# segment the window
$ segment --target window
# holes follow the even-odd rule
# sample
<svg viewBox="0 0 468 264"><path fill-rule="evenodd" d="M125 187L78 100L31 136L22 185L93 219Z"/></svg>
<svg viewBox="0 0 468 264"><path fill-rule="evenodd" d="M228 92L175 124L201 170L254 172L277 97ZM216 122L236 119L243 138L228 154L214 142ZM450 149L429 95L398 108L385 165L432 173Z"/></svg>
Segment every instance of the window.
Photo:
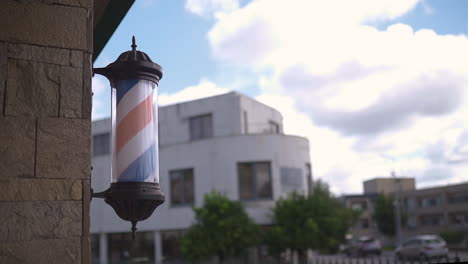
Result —
<svg viewBox="0 0 468 264"><path fill-rule="evenodd" d="M176 170L170 171L170 179L171 205L192 205L194 201L194 188L193 169L184 169L182 170Z"/></svg>
<svg viewBox="0 0 468 264"><path fill-rule="evenodd" d="M420 207L423 208L427 208L436 207L440 205L441 203L440 197L426 197L424 198L420 198Z"/></svg>
<svg viewBox="0 0 468 264"><path fill-rule="evenodd" d="M154 263L154 232L139 232L133 240L130 232L125 233L116 233L108 234L108 257L109 263Z"/></svg>
<svg viewBox="0 0 468 264"><path fill-rule="evenodd" d="M249 200L268 199L272 199L272 192L271 175L270 162L251 162L247 163L238 163L239 188L240 200Z"/></svg>
<svg viewBox="0 0 468 264"><path fill-rule="evenodd" d="M366 218L362 219L361 220L361 228L366 229L370 228L369 227L369 220Z"/></svg>
<svg viewBox="0 0 468 264"><path fill-rule="evenodd" d="M312 172L311 165L310 163L306 163L306 178L307 182L308 192L310 195L312 192L313 187L312 180Z"/></svg>
<svg viewBox="0 0 468 264"><path fill-rule="evenodd" d="M209 138L213 136L212 115L210 114L205 114L207 115L203 115L192 117L190 118L189 122L190 136L190 140L196 140L205 138Z"/></svg>
<svg viewBox="0 0 468 264"><path fill-rule="evenodd" d="M436 226L443 225L444 223L443 215L424 215L420 217L420 221L421 225L426 226Z"/></svg>
<svg viewBox="0 0 468 264"><path fill-rule="evenodd" d="M106 155L110 153L110 133L106 133L104 134L100 134L93 136L92 142L93 148L93 156L97 156Z"/></svg>
<svg viewBox="0 0 468 264"><path fill-rule="evenodd" d="M270 133L279 134L280 132L279 124L273 121L269 121L269 131Z"/></svg>
<svg viewBox="0 0 468 264"><path fill-rule="evenodd" d="M366 211L367 209L367 202L365 201L360 201L358 202L352 202L351 207L353 209L357 210Z"/></svg>
<svg viewBox="0 0 468 264"><path fill-rule="evenodd" d="M184 231L178 230L172 230L174 231L169 231L161 232L162 248L162 254L164 259L169 263L171 263L171 261L175 261L172 263L184 263L181 261L182 255L180 251L180 242L184 235Z"/></svg>
<svg viewBox="0 0 468 264"><path fill-rule="evenodd" d="M99 241L100 239L98 234L92 234L91 237L91 263L96 264L98 264L100 260L100 255L99 257L100 250L100 246Z"/></svg>
<svg viewBox="0 0 468 264"><path fill-rule="evenodd" d="M464 193L454 193L456 194L449 195L449 196L448 200L450 204L468 203L468 194Z"/></svg>

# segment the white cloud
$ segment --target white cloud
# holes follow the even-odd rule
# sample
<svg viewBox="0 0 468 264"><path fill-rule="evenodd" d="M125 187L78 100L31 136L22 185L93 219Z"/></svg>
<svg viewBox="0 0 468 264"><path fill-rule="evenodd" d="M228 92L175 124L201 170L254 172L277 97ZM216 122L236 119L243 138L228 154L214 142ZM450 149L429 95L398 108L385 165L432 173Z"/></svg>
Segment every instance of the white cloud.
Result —
<svg viewBox="0 0 468 264"><path fill-rule="evenodd" d="M468 95L464 92L468 87L468 38L464 35L440 35L430 29L414 30L409 26L399 23L391 25L386 30L379 30L368 23L394 19L406 14L420 4L427 9L427 3L402 0L315 1L311 0L256 0L219 18L207 34L214 57L224 64L231 64L259 75L261 94L258 99L280 110L283 114L286 131L308 137L310 141L315 175L330 181L335 190L342 192L359 191L363 179L386 175L394 167L398 173L417 177L423 186L442 182L451 183L462 180L468 170L464 162L468 156L468 137L464 125L468 111ZM431 146L441 144L440 149Z"/></svg>
<svg viewBox="0 0 468 264"><path fill-rule="evenodd" d="M188 11L199 16L206 17L211 16L220 17L227 13L231 12L235 10L240 6L238 0L186 0L185 7Z"/></svg>
<svg viewBox="0 0 468 264"><path fill-rule="evenodd" d="M173 94L163 93L159 95L158 100L159 105L162 106L170 104L178 103L186 101L194 100L206 97L218 95L228 92L229 91L225 88L218 87L217 85L212 82L205 79L201 79L197 85L187 87Z"/></svg>

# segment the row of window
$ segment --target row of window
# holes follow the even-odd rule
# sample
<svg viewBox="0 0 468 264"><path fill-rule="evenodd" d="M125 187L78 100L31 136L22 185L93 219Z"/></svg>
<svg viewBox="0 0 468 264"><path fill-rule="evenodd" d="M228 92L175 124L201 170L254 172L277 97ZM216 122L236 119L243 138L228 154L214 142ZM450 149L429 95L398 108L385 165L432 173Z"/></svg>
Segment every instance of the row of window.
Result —
<svg viewBox="0 0 468 264"><path fill-rule="evenodd" d="M189 118L189 137L191 141L214 137L213 136L213 121L212 114L205 114L203 115L195 116ZM93 156L97 156L106 155L110 153L110 133L104 133L93 136ZM269 121L268 128L266 132L271 133L280 133L280 129L279 124L273 121ZM247 123L245 123L246 134L247 132Z"/></svg>
<svg viewBox="0 0 468 264"><path fill-rule="evenodd" d="M240 200L247 201L251 200L272 199L272 186L271 167L270 162L245 162L237 164L238 174L239 192ZM170 195L170 204L174 206L194 205L194 168L186 168L188 169L173 170L169 171Z"/></svg>
<svg viewBox="0 0 468 264"><path fill-rule="evenodd" d="M439 196L426 197L422 198L409 198L405 199L406 203L406 207L408 210L412 210L416 208L416 207L423 208L429 208L438 207L442 205L443 203L443 196L439 195ZM446 200L448 204L455 204L468 203L468 194L464 193L455 193L457 194L452 194L448 195Z"/></svg>

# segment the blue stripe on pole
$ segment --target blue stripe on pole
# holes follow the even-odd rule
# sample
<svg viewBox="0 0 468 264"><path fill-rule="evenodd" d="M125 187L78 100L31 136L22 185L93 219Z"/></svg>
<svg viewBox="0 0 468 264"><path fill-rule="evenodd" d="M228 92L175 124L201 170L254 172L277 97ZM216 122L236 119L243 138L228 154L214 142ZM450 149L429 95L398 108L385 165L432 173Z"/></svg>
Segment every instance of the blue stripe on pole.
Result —
<svg viewBox="0 0 468 264"><path fill-rule="evenodd" d="M140 80L121 80L119 81L118 81L116 89L117 91L117 105L120 101L128 91L132 89L138 82Z"/></svg>
<svg viewBox="0 0 468 264"><path fill-rule="evenodd" d="M119 176L117 181L124 182L143 182L155 172L156 167L155 163L156 159L156 151L155 146L153 143L144 153L129 165Z"/></svg>

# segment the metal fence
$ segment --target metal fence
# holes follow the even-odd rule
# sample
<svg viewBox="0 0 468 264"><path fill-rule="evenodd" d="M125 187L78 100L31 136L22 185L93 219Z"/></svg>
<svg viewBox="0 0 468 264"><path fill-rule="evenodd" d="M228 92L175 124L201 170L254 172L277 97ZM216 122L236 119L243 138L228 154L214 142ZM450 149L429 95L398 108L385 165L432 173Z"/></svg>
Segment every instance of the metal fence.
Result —
<svg viewBox="0 0 468 264"><path fill-rule="evenodd" d="M458 255L450 255L444 258L434 259L399 259L392 257L385 257L363 258L357 258L334 256L313 256L307 260L307 264L410 264L443 263L458 263L462 261L468 261L466 260L461 260Z"/></svg>

